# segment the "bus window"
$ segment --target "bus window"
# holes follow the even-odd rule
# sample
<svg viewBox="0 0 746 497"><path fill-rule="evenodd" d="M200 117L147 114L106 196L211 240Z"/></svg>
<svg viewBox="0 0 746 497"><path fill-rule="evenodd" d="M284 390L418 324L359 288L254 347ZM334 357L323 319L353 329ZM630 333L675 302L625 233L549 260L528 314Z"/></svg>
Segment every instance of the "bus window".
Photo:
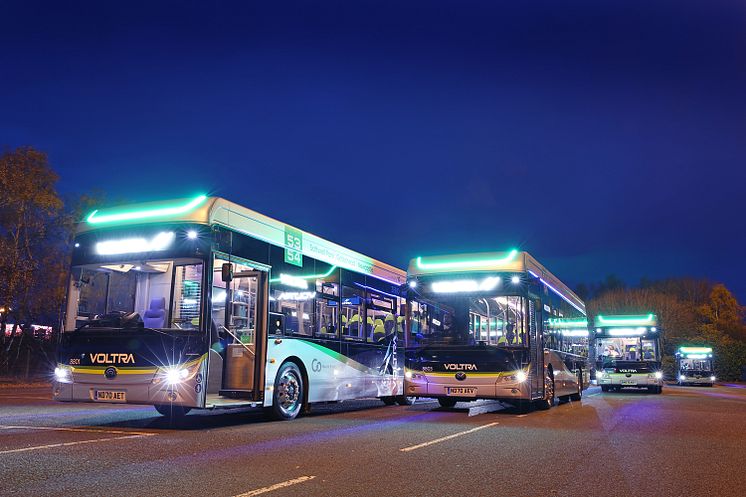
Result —
<svg viewBox="0 0 746 497"><path fill-rule="evenodd" d="M342 290L341 313L342 337L347 340L362 340L364 336L365 323L363 322L364 314L362 297L358 291L344 285Z"/></svg>
<svg viewBox="0 0 746 497"><path fill-rule="evenodd" d="M317 319L316 336L322 338L335 338L339 336L338 329L339 312L338 291L338 284L319 281L317 283L317 292L316 307Z"/></svg>
<svg viewBox="0 0 746 497"><path fill-rule="evenodd" d="M395 306L394 300L390 297L377 294L373 292L367 292L368 296L368 301L366 322L372 325L369 330L366 326L367 334L367 341L374 343L382 343L386 337L391 337L395 331L396 327Z"/></svg>
<svg viewBox="0 0 746 497"><path fill-rule="evenodd" d="M172 316L171 320L173 327L184 329L198 329L200 322L200 309L202 289L202 264L187 264L174 267L174 280L172 310ZM148 315L149 310L145 312Z"/></svg>

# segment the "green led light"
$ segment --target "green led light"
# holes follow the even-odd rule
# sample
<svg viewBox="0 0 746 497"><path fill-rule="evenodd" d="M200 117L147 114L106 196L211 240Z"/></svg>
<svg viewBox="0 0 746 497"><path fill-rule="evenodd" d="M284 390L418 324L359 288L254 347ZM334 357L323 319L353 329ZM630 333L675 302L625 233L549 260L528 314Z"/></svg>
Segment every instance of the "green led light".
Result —
<svg viewBox="0 0 746 497"><path fill-rule="evenodd" d="M587 320L583 319L571 319L555 318L551 318L547 321L551 327L558 328L568 329L575 328L587 328L588 324Z"/></svg>
<svg viewBox="0 0 746 497"><path fill-rule="evenodd" d="M518 253L518 249L512 249L508 255L501 259L463 260L427 263L422 261L422 257L417 257L416 262L417 268L423 270L448 269L454 269L458 268L462 269L471 268L478 268L486 266L499 265L512 261Z"/></svg>
<svg viewBox="0 0 746 497"><path fill-rule="evenodd" d="M649 315L625 316L617 316L605 318L601 315L597 316L597 324L609 326L620 326L641 325L652 324L655 320L654 314L647 314Z"/></svg>
<svg viewBox="0 0 746 497"><path fill-rule="evenodd" d="M332 266L326 273L322 274L310 275L305 276L297 275L299 276L293 275L289 275L294 278L303 279L319 279L328 277L338 266ZM274 278L269 280L271 283L278 282L282 279L278 277L279 278Z"/></svg>
<svg viewBox="0 0 746 497"><path fill-rule="evenodd" d="M207 195L200 195L184 204L153 208L120 212L108 214L97 215L98 210L93 211L85 220L90 224L98 224L137 220L158 217L167 217L185 213L190 211L202 204L207 199Z"/></svg>
<svg viewBox="0 0 746 497"><path fill-rule="evenodd" d="M712 353L712 348L708 347L687 347L683 346L679 348L679 352L686 354L701 354Z"/></svg>

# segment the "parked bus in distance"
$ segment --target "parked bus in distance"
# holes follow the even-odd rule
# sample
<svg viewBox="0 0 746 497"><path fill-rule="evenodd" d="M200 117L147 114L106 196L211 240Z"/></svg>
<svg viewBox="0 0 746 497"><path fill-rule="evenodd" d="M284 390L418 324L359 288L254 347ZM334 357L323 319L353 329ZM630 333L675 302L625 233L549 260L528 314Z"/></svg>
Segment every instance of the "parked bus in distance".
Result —
<svg viewBox="0 0 746 497"><path fill-rule="evenodd" d="M699 385L712 386L716 380L713 364L713 349L710 347L696 346L680 346L675 355L676 361L676 370L677 380L679 385Z"/></svg>
<svg viewBox="0 0 746 497"><path fill-rule="evenodd" d="M412 260L408 269L409 307L407 316L405 390L408 396L436 398L442 407L453 407L457 402L481 399L497 399L524 409L534 406L543 409L553 407L556 397L562 402L580 399L590 382L588 359L589 340L584 302L528 253L514 250L507 252L421 257Z"/></svg>
<svg viewBox="0 0 746 497"><path fill-rule="evenodd" d="M661 368L661 332L654 314L644 315L598 315L595 319L595 331L593 339L593 352L595 356L596 381L604 392L619 390L626 387L646 388L653 393L662 393L663 375Z"/></svg>
<svg viewBox="0 0 746 497"><path fill-rule="evenodd" d="M405 272L228 201L203 195L192 198L94 211L79 225L74 244L65 325L59 346L53 393L57 401L150 404L166 416L179 417L191 410L263 405L278 419L292 419L310 403L378 396L386 403L407 402L403 394L403 346L403 334L405 299L399 294L406 277Z"/></svg>

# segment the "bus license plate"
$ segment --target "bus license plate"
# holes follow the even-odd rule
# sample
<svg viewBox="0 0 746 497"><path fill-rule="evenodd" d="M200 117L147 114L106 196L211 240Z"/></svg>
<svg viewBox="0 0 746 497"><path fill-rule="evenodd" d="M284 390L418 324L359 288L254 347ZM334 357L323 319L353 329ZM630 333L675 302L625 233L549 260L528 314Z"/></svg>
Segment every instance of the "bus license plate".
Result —
<svg viewBox="0 0 746 497"><path fill-rule="evenodd" d="M475 397L477 392L477 388L473 387L452 387L447 389L447 394L450 396L460 396L462 397L467 396L471 396Z"/></svg>
<svg viewBox="0 0 746 497"><path fill-rule="evenodd" d="M123 391L96 390L94 394L94 400L98 401L109 402L126 402L126 393L127 392Z"/></svg>
<svg viewBox="0 0 746 497"><path fill-rule="evenodd" d="M622 380L621 383L623 385L637 385L637 381L635 380Z"/></svg>

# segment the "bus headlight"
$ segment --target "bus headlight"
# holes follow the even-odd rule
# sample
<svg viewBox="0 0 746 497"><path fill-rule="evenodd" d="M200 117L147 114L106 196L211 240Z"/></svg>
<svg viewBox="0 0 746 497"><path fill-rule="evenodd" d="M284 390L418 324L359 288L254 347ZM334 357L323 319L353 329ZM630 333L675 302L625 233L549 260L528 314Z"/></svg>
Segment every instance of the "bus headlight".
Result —
<svg viewBox="0 0 746 497"><path fill-rule="evenodd" d="M189 373L188 369L184 368L169 368L166 372L166 382L171 385L180 383L188 377Z"/></svg>
<svg viewBox="0 0 746 497"><path fill-rule="evenodd" d="M63 367L57 366L54 371L54 375L57 382L64 383L70 383L72 379L71 372L70 368L62 366Z"/></svg>
<svg viewBox="0 0 746 497"><path fill-rule="evenodd" d="M681 381L685 381L686 380L686 376L682 374L679 376L679 380Z"/></svg>
<svg viewBox="0 0 746 497"><path fill-rule="evenodd" d="M197 362L189 366L179 365L160 368L153 380L153 383L165 383L166 385L173 386L177 385L195 376L200 367L200 362Z"/></svg>
<svg viewBox="0 0 746 497"><path fill-rule="evenodd" d="M412 378L412 372L410 371L405 371L404 375L407 380L408 378L408 380Z"/></svg>
<svg viewBox="0 0 746 497"><path fill-rule="evenodd" d="M654 374L655 379L659 380L663 378L663 373L660 371L656 371Z"/></svg>
<svg viewBox="0 0 746 497"><path fill-rule="evenodd" d="M516 381L521 382L522 382L526 381L527 378L527 374L523 371L518 371L515 376Z"/></svg>
<svg viewBox="0 0 746 497"><path fill-rule="evenodd" d="M711 376L710 379L710 380L714 382L715 380L716 382L716 378L715 376Z"/></svg>
<svg viewBox="0 0 746 497"><path fill-rule="evenodd" d="M606 372L603 370L597 370L596 373L597 378L603 378L605 375L606 377Z"/></svg>

